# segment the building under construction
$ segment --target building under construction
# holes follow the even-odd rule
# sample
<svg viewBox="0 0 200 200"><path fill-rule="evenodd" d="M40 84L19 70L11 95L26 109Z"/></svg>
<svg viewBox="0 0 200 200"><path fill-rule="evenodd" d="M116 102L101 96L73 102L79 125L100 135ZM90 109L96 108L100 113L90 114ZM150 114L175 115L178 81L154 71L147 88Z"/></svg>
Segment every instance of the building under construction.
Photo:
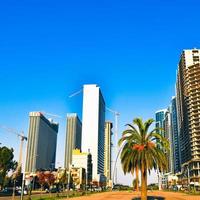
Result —
<svg viewBox="0 0 200 200"><path fill-rule="evenodd" d="M180 142L181 166L182 183L186 185L191 184L198 186L200 182L200 50L196 49L190 50L184 50L182 53L178 68L176 90L177 88L177 103L178 119Z"/></svg>
<svg viewBox="0 0 200 200"><path fill-rule="evenodd" d="M55 168L56 148L57 143L58 123L52 122L54 121L46 119L44 116L41 112L30 112L29 117L30 117L29 126L28 142L27 147L26 163L25 172L28 173L35 172L38 170L51 170Z"/></svg>

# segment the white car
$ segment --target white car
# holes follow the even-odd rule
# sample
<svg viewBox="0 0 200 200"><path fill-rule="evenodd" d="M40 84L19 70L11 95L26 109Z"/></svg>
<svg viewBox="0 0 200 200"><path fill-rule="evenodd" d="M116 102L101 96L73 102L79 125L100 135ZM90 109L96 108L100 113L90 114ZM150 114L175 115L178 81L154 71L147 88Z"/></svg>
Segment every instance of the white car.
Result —
<svg viewBox="0 0 200 200"><path fill-rule="evenodd" d="M25 188L24 193L25 196L26 194L27 196L28 192ZM19 195L20 194L21 194L21 189L17 191Z"/></svg>
<svg viewBox="0 0 200 200"><path fill-rule="evenodd" d="M101 192L102 190L102 188L100 187L96 187L95 186L94 191Z"/></svg>

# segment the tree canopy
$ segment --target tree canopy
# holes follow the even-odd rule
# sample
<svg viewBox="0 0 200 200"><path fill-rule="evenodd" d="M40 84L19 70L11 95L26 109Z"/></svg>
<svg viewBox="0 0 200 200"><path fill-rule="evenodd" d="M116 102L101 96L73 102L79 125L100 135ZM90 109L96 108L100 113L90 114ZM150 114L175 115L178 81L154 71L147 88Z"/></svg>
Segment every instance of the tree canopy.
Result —
<svg viewBox="0 0 200 200"><path fill-rule="evenodd" d="M127 124L127 129L122 133L122 137L119 141L119 145L120 145L122 149L121 156L122 170L123 168L124 173L133 173L135 169L139 169L141 173L141 184L142 192L141 194L142 200L147 200L147 170L149 174L152 169L156 170L157 169L163 172L167 170L168 163L167 161L166 152L169 151L169 143L167 139L160 135L158 129L156 128L150 131L150 127L154 121L153 119L149 119L145 122L140 118L135 118L132 124Z"/></svg>
<svg viewBox="0 0 200 200"><path fill-rule="evenodd" d="M10 150L8 147L2 146L4 147L0 147L0 189L4 184L5 178L9 171L14 170L15 170L17 166L17 162L13 160L14 158L14 153L13 155L14 150L11 148Z"/></svg>

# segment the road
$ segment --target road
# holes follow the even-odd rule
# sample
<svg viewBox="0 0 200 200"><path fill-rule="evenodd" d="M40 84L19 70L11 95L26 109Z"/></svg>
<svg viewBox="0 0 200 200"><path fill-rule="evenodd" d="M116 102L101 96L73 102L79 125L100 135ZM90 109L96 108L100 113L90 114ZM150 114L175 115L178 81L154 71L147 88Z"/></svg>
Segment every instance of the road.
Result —
<svg viewBox="0 0 200 200"><path fill-rule="evenodd" d="M136 197L140 195L140 193L132 192L123 192L119 191L121 192L109 192L96 194L88 196L73 198L73 200L132 200L133 197ZM148 195L151 196L160 196L165 197L165 200L200 200L200 196L195 196L189 195L191 196L184 194L180 193L168 192L161 192L158 191L154 192L149 192Z"/></svg>
<svg viewBox="0 0 200 200"><path fill-rule="evenodd" d="M132 192L126 192L128 191L123 192L119 191L121 192L108 192L96 194L91 195L87 196L77 197L71 199L74 200L132 200L133 197L136 197L140 195L140 193ZM152 192L149 192L148 195L151 196L160 196L165 197L165 200L200 200L200 196L186 195L188 194L169 192L156 191ZM11 197L0 197L0 200L11 200ZM17 197L16 200L19 200L19 197ZM66 198L65 200L67 200Z"/></svg>

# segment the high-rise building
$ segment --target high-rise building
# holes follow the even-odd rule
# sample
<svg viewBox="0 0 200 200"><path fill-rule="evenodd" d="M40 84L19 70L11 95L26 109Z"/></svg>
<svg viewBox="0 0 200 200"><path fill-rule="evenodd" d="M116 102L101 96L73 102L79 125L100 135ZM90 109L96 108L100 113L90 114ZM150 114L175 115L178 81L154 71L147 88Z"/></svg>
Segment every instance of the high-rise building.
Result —
<svg viewBox="0 0 200 200"><path fill-rule="evenodd" d="M111 179L111 145L112 145L111 141L112 133L112 129L113 125L112 122L107 122L109 121L105 122L105 139L104 146L105 144L104 149L104 174L107 179L107 182L108 184Z"/></svg>
<svg viewBox="0 0 200 200"><path fill-rule="evenodd" d="M168 161L168 168L167 172L171 174L174 172L174 165L173 148L173 139L172 134L171 113L171 107L170 105L165 113L164 124L164 136L169 142L170 147L169 152L166 152L167 157Z"/></svg>
<svg viewBox="0 0 200 200"><path fill-rule="evenodd" d="M72 153L72 165L73 167L84 168L86 170L87 176L87 183L89 184L92 180L92 156L90 152L86 153L85 152L81 152L80 149L74 149Z"/></svg>
<svg viewBox="0 0 200 200"><path fill-rule="evenodd" d="M187 175L185 179L191 182L196 183L200 183L200 50L196 49L186 50L182 52L178 68L176 89L177 95L177 103L178 121L178 125L180 133L180 145L181 163L182 173Z"/></svg>
<svg viewBox="0 0 200 200"><path fill-rule="evenodd" d="M30 118L29 125L28 142L27 147L26 164L25 171L26 173L35 172L36 170L45 169L54 169L55 167L56 147L57 143L58 123L53 122L52 120L47 120L49 119L45 118L43 114L39 112L30 112L29 116Z"/></svg>
<svg viewBox="0 0 200 200"><path fill-rule="evenodd" d="M82 129L82 151L87 153L89 149L92 155L93 165L93 179L99 181L96 179L99 179L99 175L104 175L104 137L105 115L105 102L100 89L97 85L84 85L83 94L83 114L82 124L83 122Z"/></svg>
<svg viewBox="0 0 200 200"><path fill-rule="evenodd" d="M161 109L163 110L158 110L155 114L155 119L156 117L155 124L156 128L160 128L161 130L158 131L160 134L164 136L164 124L165 114L167 111L167 109Z"/></svg>
<svg viewBox="0 0 200 200"><path fill-rule="evenodd" d="M156 128L162 129L157 131L158 132L169 141L170 145L170 150L169 152L165 152L166 154L167 159L168 163L168 168L166 172L162 173L159 173L158 171L158 182L159 190L161 190L161 188L166 189L168 185L168 177L172 174L173 168L173 161L172 142L172 134L171 115L171 108L169 105L168 109L163 109L156 112L155 115L156 120L155 121Z"/></svg>
<svg viewBox="0 0 200 200"><path fill-rule="evenodd" d="M176 97L174 96L171 101L171 121L172 139L172 143L173 159L173 173L175 174L181 171L180 160L180 149L179 138L179 134L177 114Z"/></svg>
<svg viewBox="0 0 200 200"><path fill-rule="evenodd" d="M66 136L65 153L65 162L64 167L68 169L70 164L72 163L72 150L75 149L81 149L81 145L82 131L82 124L77 114L75 113L69 113L71 114L67 114L67 119Z"/></svg>

